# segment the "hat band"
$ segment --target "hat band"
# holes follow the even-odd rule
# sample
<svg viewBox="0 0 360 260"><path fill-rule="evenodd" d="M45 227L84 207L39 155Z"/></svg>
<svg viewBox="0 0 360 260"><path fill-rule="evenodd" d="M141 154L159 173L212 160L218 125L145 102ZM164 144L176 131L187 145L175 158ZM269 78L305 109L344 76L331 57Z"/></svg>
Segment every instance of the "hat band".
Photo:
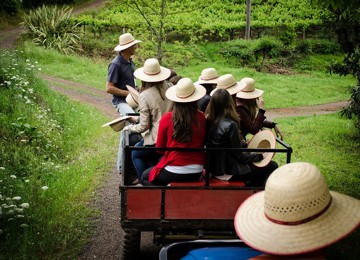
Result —
<svg viewBox="0 0 360 260"><path fill-rule="evenodd" d="M224 88L224 89L228 89L236 85L237 83L236 81L235 83L231 85Z"/></svg>
<svg viewBox="0 0 360 260"><path fill-rule="evenodd" d="M179 99L184 99L189 97L194 94L196 89L194 89L194 90L190 95L184 96L186 97L178 96L176 93L176 97L181 98Z"/></svg>
<svg viewBox="0 0 360 260"><path fill-rule="evenodd" d="M145 71L144 72L143 70L144 74L151 76L152 76L160 74L161 70L155 73L149 73Z"/></svg>
<svg viewBox="0 0 360 260"><path fill-rule="evenodd" d="M204 78L202 77L199 79L204 80L212 80L218 78L216 75L215 77L209 78Z"/></svg>
<svg viewBox="0 0 360 260"><path fill-rule="evenodd" d="M135 41L136 40L132 40L132 41L121 44L118 45L123 46L131 43Z"/></svg>
<svg viewBox="0 0 360 260"><path fill-rule="evenodd" d="M289 226L303 224L310 221L315 219L317 218L326 212L329 208L331 204L332 200L331 196L330 195L330 199L328 203L324 209L323 209L319 212L314 215L309 217L302 220L290 222L287 222L281 221L271 218L265 213L266 218L272 222L277 223L275 224L286 225L291 225Z"/></svg>

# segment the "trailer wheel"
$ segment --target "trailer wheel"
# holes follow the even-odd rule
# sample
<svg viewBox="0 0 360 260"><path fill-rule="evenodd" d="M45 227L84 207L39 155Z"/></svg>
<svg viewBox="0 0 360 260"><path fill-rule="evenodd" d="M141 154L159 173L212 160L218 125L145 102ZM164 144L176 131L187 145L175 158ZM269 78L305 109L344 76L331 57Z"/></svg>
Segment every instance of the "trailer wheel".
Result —
<svg viewBox="0 0 360 260"><path fill-rule="evenodd" d="M139 259L140 250L141 232L135 229L124 229L123 232L123 244L122 259L125 260L134 260Z"/></svg>

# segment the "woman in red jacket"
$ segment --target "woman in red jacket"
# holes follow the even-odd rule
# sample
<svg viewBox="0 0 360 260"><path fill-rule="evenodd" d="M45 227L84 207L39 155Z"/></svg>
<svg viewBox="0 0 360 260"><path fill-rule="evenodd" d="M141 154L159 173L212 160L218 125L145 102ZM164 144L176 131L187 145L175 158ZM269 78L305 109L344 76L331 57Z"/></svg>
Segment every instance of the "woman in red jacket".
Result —
<svg viewBox="0 0 360 260"><path fill-rule="evenodd" d="M206 129L206 121L204 113L197 109L197 101L204 96L206 92L205 88L200 85L195 84L188 78L183 78L174 86L169 88L165 94L167 98L173 102L172 111L164 114L160 121L156 143L156 147L165 147L169 148L173 147L182 148L203 148ZM205 156L203 152L173 151L163 151L163 156L157 165L144 171L141 181L142 185L166 185L172 182L180 182L198 180L202 173L205 161Z"/></svg>

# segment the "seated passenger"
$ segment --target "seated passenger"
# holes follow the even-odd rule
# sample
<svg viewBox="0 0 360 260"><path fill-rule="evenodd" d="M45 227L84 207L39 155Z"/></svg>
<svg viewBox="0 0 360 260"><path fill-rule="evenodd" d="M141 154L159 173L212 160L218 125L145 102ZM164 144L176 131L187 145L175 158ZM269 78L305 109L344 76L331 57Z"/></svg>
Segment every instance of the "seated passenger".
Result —
<svg viewBox="0 0 360 260"><path fill-rule="evenodd" d="M216 87L218 76L216 69L212 68L207 68L202 70L201 74L198 81L194 83L200 84L205 87L206 91L206 95L198 101L198 109L203 112L205 112L207 106L210 100L210 94L212 90Z"/></svg>
<svg viewBox="0 0 360 260"><path fill-rule="evenodd" d="M220 179L231 180L239 180L245 182L246 186L263 187L267 178L278 166L276 162L270 161L265 167L257 167L251 162L257 162L263 160L263 154L243 152L235 149L236 150L219 151L209 152L206 164L206 170L214 176ZM206 144L211 148L241 148L245 145L240 136L238 125L241 123L235 109L235 105L231 96L227 90L223 89L217 89L212 95L208 108L209 114L207 118L208 139Z"/></svg>
<svg viewBox="0 0 360 260"><path fill-rule="evenodd" d="M206 125L205 114L197 110L197 101L205 95L206 91L204 87L195 84L188 78L181 78L177 85L169 88L166 92L166 97L173 102L172 111L164 114L160 121L157 140L156 147L165 147L169 148L173 147L186 148L203 148L204 144ZM163 151L163 156L159 162L155 167L146 170L143 175L141 182L144 185L166 185L172 182L184 182L198 180L202 173L205 160L205 156L203 152L174 151Z"/></svg>
<svg viewBox="0 0 360 260"><path fill-rule="evenodd" d="M138 102L139 104L138 111L140 115L138 124L128 125L123 129L131 132L129 133L142 133L144 138L134 146L150 146L154 147L156 142L159 121L164 113L166 112L170 102L166 99L165 94L166 89L165 80L169 77L171 73L170 69L160 66L158 60L153 58L145 60L144 67L138 69L134 72L134 76L142 81L141 91L138 97ZM132 161L138 175L138 180L133 181L133 184L137 184L140 179L143 172L148 168L155 165L158 161L160 157L155 150L132 150Z"/></svg>
<svg viewBox="0 0 360 260"><path fill-rule="evenodd" d="M236 110L240 118L241 122L240 129L241 133L245 139L247 134L249 133L254 135L258 132L264 127L274 129L277 136L280 136L281 140L283 140L283 135L278 125L274 122L267 120L265 116L264 101L262 97L261 97L264 91L259 89L255 89L255 83L254 79L250 78L243 78L240 82L245 83L245 87L241 91L236 94Z"/></svg>

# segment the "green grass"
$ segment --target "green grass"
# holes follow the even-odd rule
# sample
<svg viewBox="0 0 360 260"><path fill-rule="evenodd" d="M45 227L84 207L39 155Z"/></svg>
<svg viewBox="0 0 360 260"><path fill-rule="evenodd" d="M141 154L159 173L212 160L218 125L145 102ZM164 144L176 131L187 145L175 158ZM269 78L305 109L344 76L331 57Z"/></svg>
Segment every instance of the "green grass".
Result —
<svg viewBox="0 0 360 260"><path fill-rule="evenodd" d="M33 76L33 60L24 60L17 55L1 51L0 96L0 132L2 137L0 141L0 198L1 202L0 227L0 258L9 259L43 259L74 259L92 232L90 218L97 213L88 205L94 197L95 191L103 182L106 175L112 172L117 150L117 137L100 127L108 119L92 107L73 102L49 89L44 83ZM22 203L29 203L29 207L21 207Z"/></svg>
<svg viewBox="0 0 360 260"><path fill-rule="evenodd" d="M173 67L179 75L190 78L195 82L198 78L203 68L214 67L218 70L219 75L230 73L240 80L244 77L253 77L256 81L256 87L265 91L264 96L266 108L279 108L322 104L347 100L350 96L347 92L348 87L354 85L355 79L348 77L342 77L335 75L329 75L322 71L315 71L302 74L284 75L264 73L257 72L253 69L247 68L237 68L230 64L226 64L223 59L215 60L211 60L210 52L216 50L212 45L208 45L210 49L206 49L206 46L198 50L205 54L201 55L206 57L205 61L200 60L195 57L191 60L189 65L184 67ZM42 69L42 73L53 75L62 78L89 85L99 89L105 89L105 85L107 74L107 66L110 61L100 60L94 60L79 56L64 56L52 50L45 50L39 47L35 47L29 43L25 45L24 51L29 57L38 61ZM137 61L140 57L134 56L137 68L143 66ZM322 56L316 55L317 59Z"/></svg>
<svg viewBox="0 0 360 260"><path fill-rule="evenodd" d="M360 199L360 159L360 144L359 137L355 132L353 122L341 117L337 114L323 115L303 117L285 118L278 118L277 121L282 130L285 135L284 140L293 147L292 162L308 162L317 166L324 175L327 181L330 190L339 192ZM360 255L359 241L360 237L360 231L359 229L348 237L329 247L326 251L328 259L359 259ZM285 162L285 157L281 155L275 155L274 159L282 166Z"/></svg>

